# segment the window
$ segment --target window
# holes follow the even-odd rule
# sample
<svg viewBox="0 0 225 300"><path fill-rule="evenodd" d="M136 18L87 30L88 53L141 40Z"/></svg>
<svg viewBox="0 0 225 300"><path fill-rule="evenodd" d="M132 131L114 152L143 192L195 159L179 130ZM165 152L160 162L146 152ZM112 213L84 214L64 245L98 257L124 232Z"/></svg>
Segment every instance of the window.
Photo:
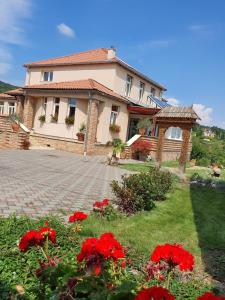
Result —
<svg viewBox="0 0 225 300"><path fill-rule="evenodd" d="M9 115L11 115L15 113L15 102L9 102L8 111Z"/></svg>
<svg viewBox="0 0 225 300"><path fill-rule="evenodd" d="M156 89L152 87L151 90L151 94L154 98L156 95Z"/></svg>
<svg viewBox="0 0 225 300"><path fill-rule="evenodd" d="M42 73L42 80L45 81L52 81L53 79L53 72L51 71L46 71Z"/></svg>
<svg viewBox="0 0 225 300"><path fill-rule="evenodd" d="M4 113L4 102L2 101L0 101L0 115L3 115Z"/></svg>
<svg viewBox="0 0 225 300"><path fill-rule="evenodd" d="M167 139L182 140L182 132L181 128L177 127L170 127L166 132L166 137Z"/></svg>
<svg viewBox="0 0 225 300"><path fill-rule="evenodd" d="M118 115L119 111L119 107L114 105L112 105L112 107L110 119L110 125L112 125L116 124L116 122Z"/></svg>
<svg viewBox="0 0 225 300"><path fill-rule="evenodd" d="M129 97L131 92L133 78L131 77L133 76L127 75L127 77L125 89L125 96Z"/></svg>
<svg viewBox="0 0 225 300"><path fill-rule="evenodd" d="M144 93L145 89L145 84L142 82L140 82L139 96L139 100L142 100L143 98Z"/></svg>
<svg viewBox="0 0 225 300"><path fill-rule="evenodd" d="M69 105L68 113L68 117L75 117L76 105L76 99L69 99L68 105Z"/></svg>
<svg viewBox="0 0 225 300"><path fill-rule="evenodd" d="M44 98L43 103L42 107L43 105L43 114L46 115L47 105L47 98Z"/></svg>
<svg viewBox="0 0 225 300"><path fill-rule="evenodd" d="M54 101L53 114L54 116L58 116L59 114L60 99L61 98L55 98Z"/></svg>

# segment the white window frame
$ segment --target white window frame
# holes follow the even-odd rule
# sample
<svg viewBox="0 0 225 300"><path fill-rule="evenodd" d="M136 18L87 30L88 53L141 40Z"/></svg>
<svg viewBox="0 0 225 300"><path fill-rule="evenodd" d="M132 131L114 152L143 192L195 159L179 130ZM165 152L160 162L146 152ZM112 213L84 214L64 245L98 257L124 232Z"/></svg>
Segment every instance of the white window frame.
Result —
<svg viewBox="0 0 225 300"><path fill-rule="evenodd" d="M119 112L119 106L113 105L112 104L110 119L110 125L114 125L116 124ZM114 109L115 106L117 109Z"/></svg>
<svg viewBox="0 0 225 300"><path fill-rule="evenodd" d="M74 117L73 115L74 119L75 117L77 106L77 100L74 98L69 98L68 101L68 110L67 115L69 118L70 112L70 107L75 107ZM73 100L75 100L75 104L73 104L69 103Z"/></svg>
<svg viewBox="0 0 225 300"><path fill-rule="evenodd" d="M145 83L141 81L140 80L139 93L139 100L142 100L144 95L145 89Z"/></svg>
<svg viewBox="0 0 225 300"><path fill-rule="evenodd" d="M42 71L42 81L46 82L50 82L53 81L53 71ZM47 74L47 80L45 80L45 74Z"/></svg>
<svg viewBox="0 0 225 300"><path fill-rule="evenodd" d="M156 95L156 89L153 87L151 87L151 94L154 98Z"/></svg>
<svg viewBox="0 0 225 300"><path fill-rule="evenodd" d="M181 141L183 140L182 135L182 129L179 127L169 127L167 130L165 135L167 139Z"/></svg>
<svg viewBox="0 0 225 300"><path fill-rule="evenodd" d="M125 89L125 95L126 97L130 97L132 87L133 83L133 77L131 75L127 74Z"/></svg>
<svg viewBox="0 0 225 300"><path fill-rule="evenodd" d="M60 98L59 97L55 97L54 99L53 108L53 113L52 113L54 117L56 113L56 107L58 107L58 116L59 114L60 102ZM58 101L59 99L59 102L56 102L56 99Z"/></svg>
<svg viewBox="0 0 225 300"><path fill-rule="evenodd" d="M11 115L16 113L16 103L14 102L10 102L12 101L8 102L8 115Z"/></svg>
<svg viewBox="0 0 225 300"><path fill-rule="evenodd" d="M5 105L4 101L0 101L0 115L4 115L4 109ZM1 105L1 103L2 103L2 104Z"/></svg>

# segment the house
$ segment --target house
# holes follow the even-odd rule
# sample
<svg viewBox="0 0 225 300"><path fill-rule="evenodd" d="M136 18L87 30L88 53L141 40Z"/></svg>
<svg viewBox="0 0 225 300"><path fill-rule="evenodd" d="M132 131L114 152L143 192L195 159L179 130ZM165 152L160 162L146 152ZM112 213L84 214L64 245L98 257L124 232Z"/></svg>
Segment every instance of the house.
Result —
<svg viewBox="0 0 225 300"><path fill-rule="evenodd" d="M16 113L17 104L17 100L16 97L9 95L5 93L0 93L0 116L13 114Z"/></svg>
<svg viewBox="0 0 225 300"><path fill-rule="evenodd" d="M204 128L203 131L203 136L207 138L214 138L215 137L215 133L209 128Z"/></svg>
<svg viewBox="0 0 225 300"><path fill-rule="evenodd" d="M116 50L112 48L102 48L24 64L26 71L25 86L20 90L8 92L12 96L19 98L19 111L23 118L24 125L31 131L30 140L33 145L47 146L82 154L108 154L109 150L107 144L114 139L120 138L124 143L138 133L137 126L138 121L145 117L150 118L153 124L152 137L157 141L158 129L157 120L153 117L162 109L170 106L163 97L166 88L126 63L116 56ZM175 146L171 143L163 159L178 159L182 143L182 130L171 126L166 133L166 139L173 141ZM78 140L77 134L84 125L86 129L84 141Z"/></svg>

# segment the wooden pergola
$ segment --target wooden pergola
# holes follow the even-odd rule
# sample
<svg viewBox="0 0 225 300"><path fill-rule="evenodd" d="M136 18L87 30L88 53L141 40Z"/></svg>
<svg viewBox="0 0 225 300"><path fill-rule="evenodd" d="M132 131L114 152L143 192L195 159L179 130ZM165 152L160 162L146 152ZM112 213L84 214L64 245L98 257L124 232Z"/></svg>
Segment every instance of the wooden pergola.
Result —
<svg viewBox="0 0 225 300"><path fill-rule="evenodd" d="M183 138L181 152L179 160L179 169L181 172L185 172L186 164L188 157L188 147L191 135L191 129L195 124L198 118L200 119L193 109L193 107L178 107L170 106L164 108L154 116L155 122L159 127L159 131L157 149L156 158L160 166L162 161L163 148L166 130L170 127L178 127L182 129L182 140Z"/></svg>

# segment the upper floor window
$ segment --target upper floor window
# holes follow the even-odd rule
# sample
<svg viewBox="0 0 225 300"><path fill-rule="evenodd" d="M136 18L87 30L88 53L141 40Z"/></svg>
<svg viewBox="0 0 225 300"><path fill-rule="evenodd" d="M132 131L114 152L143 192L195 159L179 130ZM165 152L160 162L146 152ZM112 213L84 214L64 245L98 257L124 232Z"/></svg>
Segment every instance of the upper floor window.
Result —
<svg viewBox="0 0 225 300"><path fill-rule="evenodd" d="M125 90L125 96L129 97L131 93L132 84L133 80L133 77L129 75L127 75Z"/></svg>
<svg viewBox="0 0 225 300"><path fill-rule="evenodd" d="M53 71L44 71L42 74L42 80L45 81L52 81L53 79Z"/></svg>
<svg viewBox="0 0 225 300"><path fill-rule="evenodd" d="M4 102L2 101L0 101L0 115L3 115L4 113Z"/></svg>
<svg viewBox="0 0 225 300"><path fill-rule="evenodd" d="M154 98L156 95L156 89L152 87L151 90L151 94Z"/></svg>
<svg viewBox="0 0 225 300"><path fill-rule="evenodd" d="M116 121L118 116L119 110L119 106L112 105L112 107L110 119L110 125L112 125L116 124Z"/></svg>
<svg viewBox="0 0 225 300"><path fill-rule="evenodd" d="M76 99L69 99L68 106L69 104L68 113L68 117L75 117L76 105Z"/></svg>
<svg viewBox="0 0 225 300"><path fill-rule="evenodd" d="M140 82L139 95L139 100L142 100L143 98L144 93L145 89L145 84L142 82Z"/></svg>
<svg viewBox="0 0 225 300"><path fill-rule="evenodd" d="M8 109L8 113L9 115L14 114L15 114L15 102L9 102Z"/></svg>
<svg viewBox="0 0 225 300"><path fill-rule="evenodd" d="M180 140L182 140L182 129L178 127L172 127L168 128L165 135L167 139Z"/></svg>

